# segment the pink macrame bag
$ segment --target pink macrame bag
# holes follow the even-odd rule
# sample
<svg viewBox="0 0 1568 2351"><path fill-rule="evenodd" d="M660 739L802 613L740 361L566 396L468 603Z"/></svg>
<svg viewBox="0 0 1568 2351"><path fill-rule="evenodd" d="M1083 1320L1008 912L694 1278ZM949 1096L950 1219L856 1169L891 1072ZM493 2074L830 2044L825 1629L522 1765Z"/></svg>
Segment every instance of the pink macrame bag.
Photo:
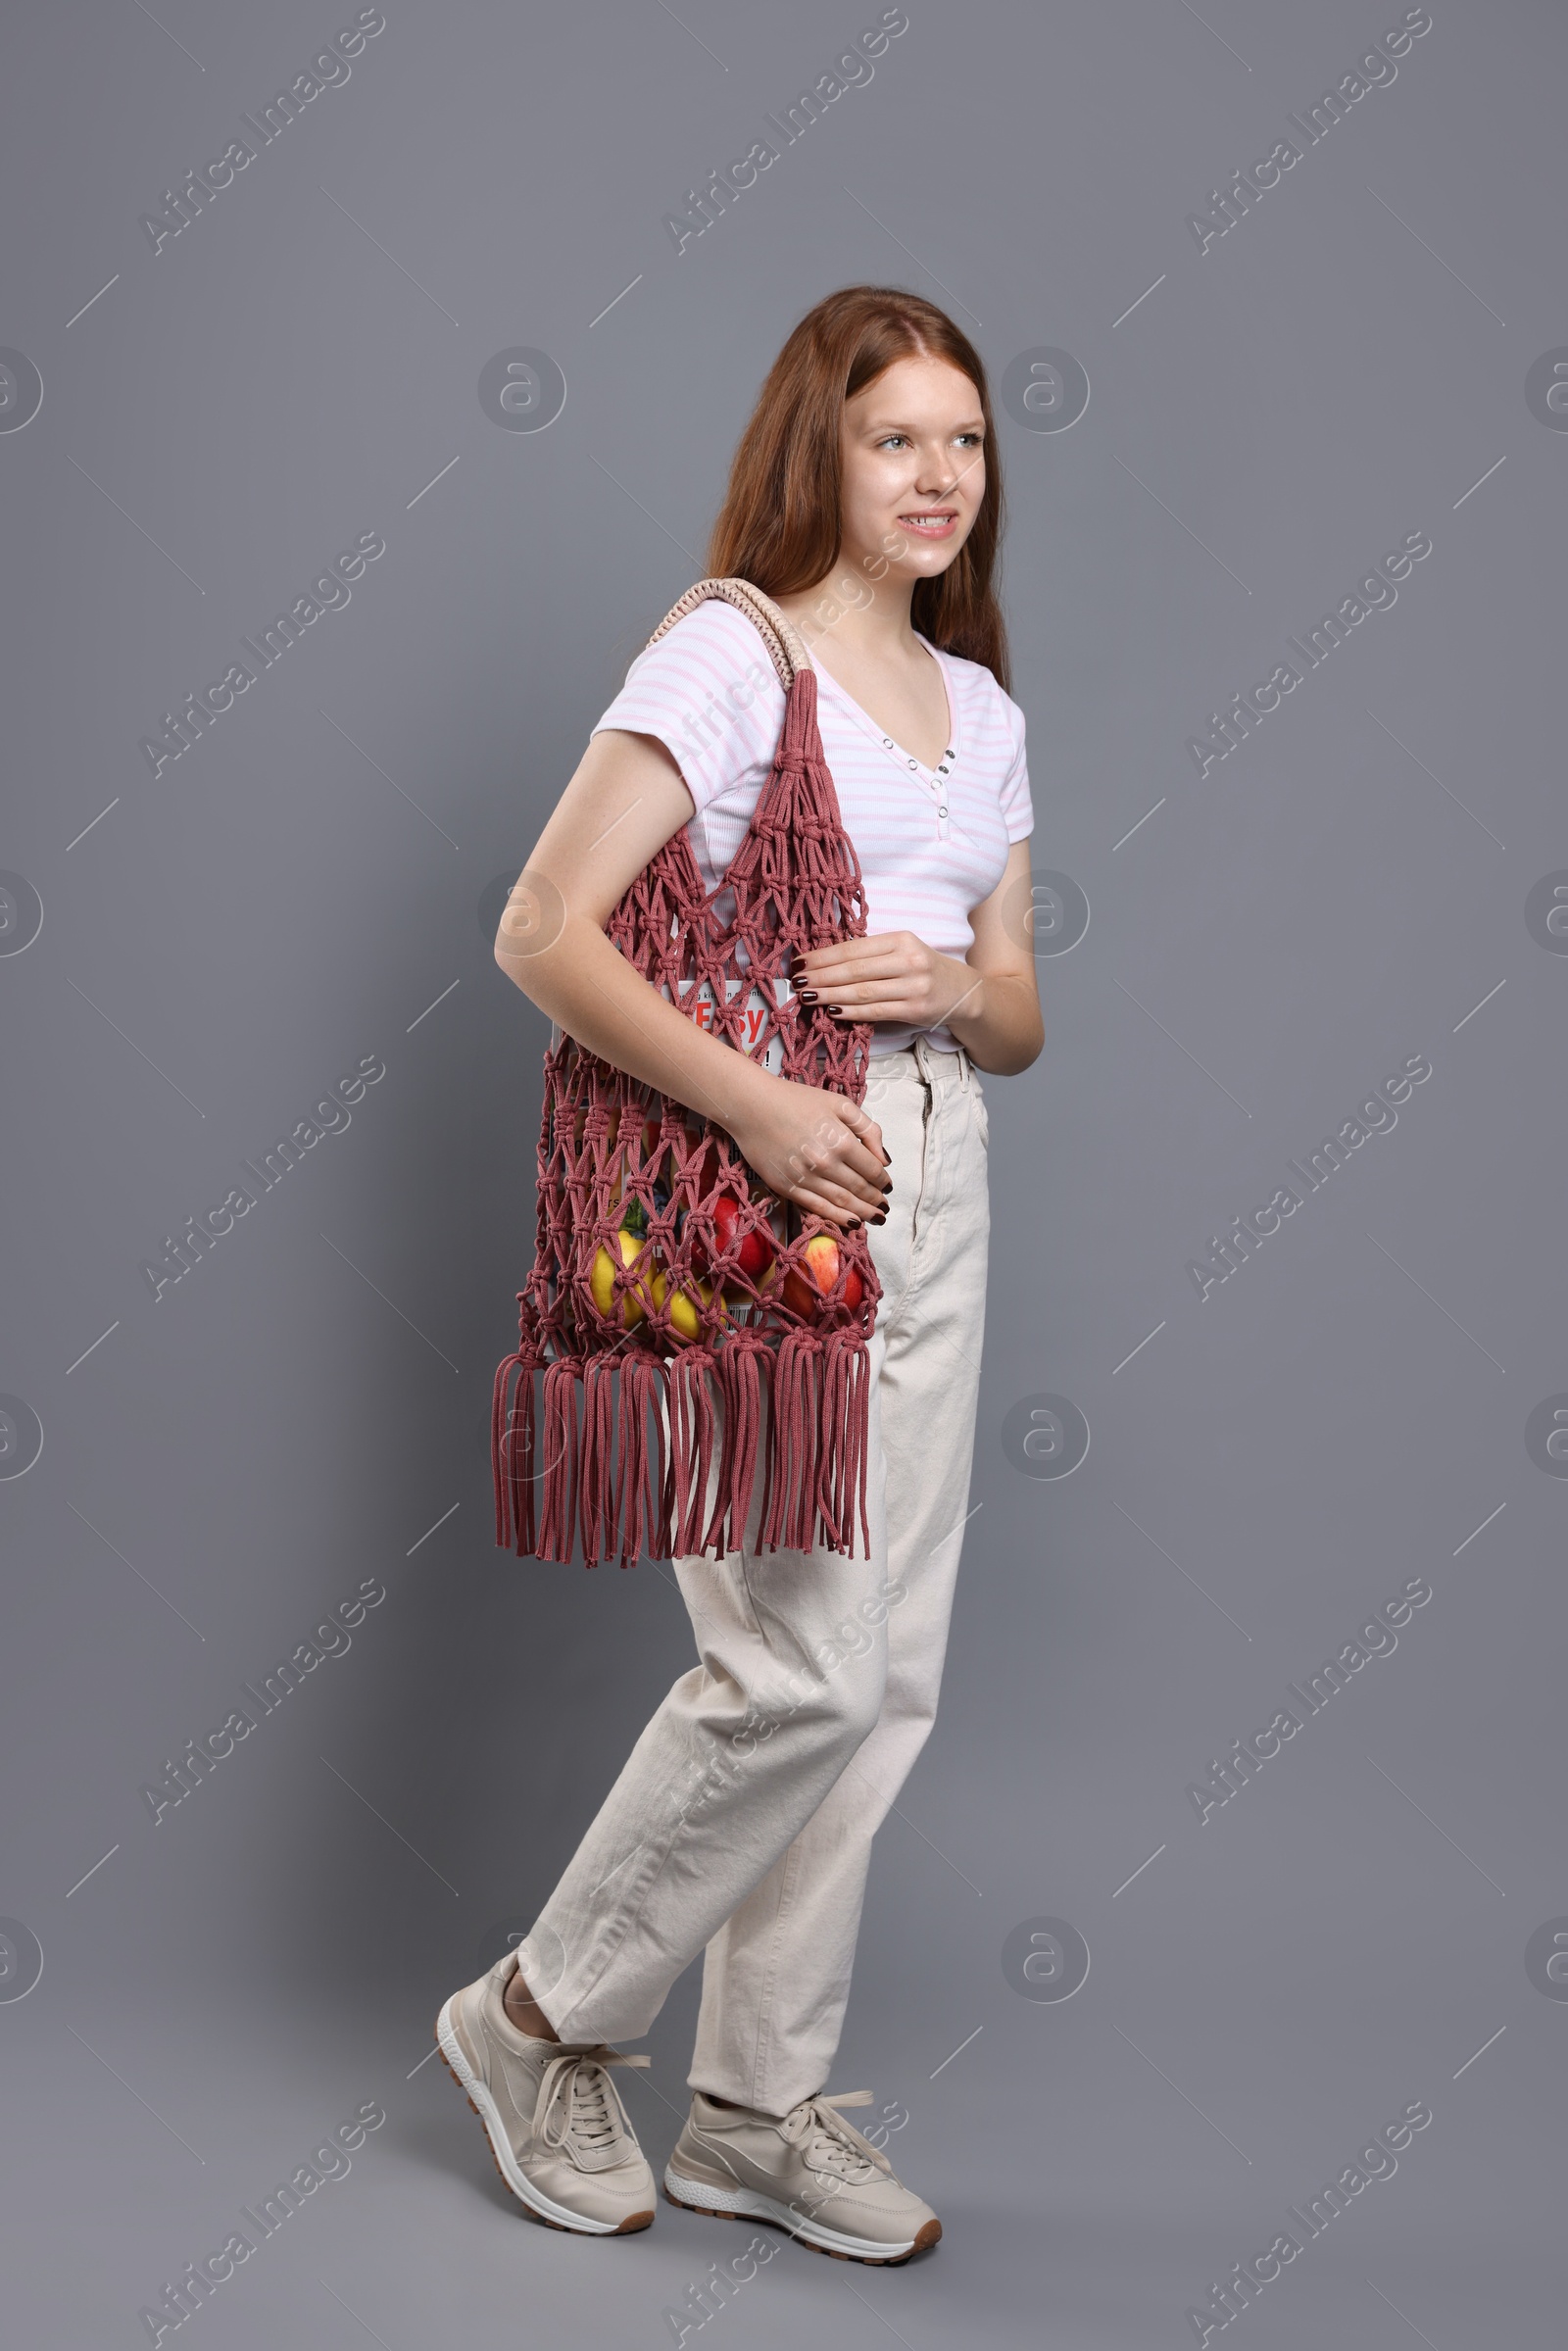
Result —
<svg viewBox="0 0 1568 2351"><path fill-rule="evenodd" d="M558 1034L546 1053L538 1161L536 1261L517 1297L519 1347L496 1370L491 1432L499 1545L564 1563L580 1536L585 1564L722 1552L741 1544L758 1475L764 1481L758 1540L762 1547L853 1551L856 1514L867 1554L868 1342L881 1295L864 1228L851 1234L780 1200L747 1165L727 1132ZM863 1101L872 1031L803 1004L789 981L790 955L866 932L861 873L820 744L814 669L792 623L749 581L710 577L688 589L657 628L650 645L707 598L721 597L757 623L787 696L780 743L746 838L716 890L707 893L684 826L651 859L608 919L607 935L638 971L713 1034L791 1080ZM542 1411L536 1428L534 1374L542 1369Z"/></svg>

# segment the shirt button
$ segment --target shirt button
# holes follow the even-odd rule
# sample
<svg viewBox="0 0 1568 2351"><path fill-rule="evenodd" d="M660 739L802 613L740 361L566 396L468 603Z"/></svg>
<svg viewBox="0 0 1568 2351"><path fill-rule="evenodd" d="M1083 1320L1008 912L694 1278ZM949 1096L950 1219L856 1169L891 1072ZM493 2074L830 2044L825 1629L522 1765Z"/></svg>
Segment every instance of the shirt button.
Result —
<svg viewBox="0 0 1568 2351"><path fill-rule="evenodd" d="M940 817L945 819L948 814L948 810L946 807L940 807L938 812Z"/></svg>
<svg viewBox="0 0 1568 2351"><path fill-rule="evenodd" d="M884 747L889 748L893 747L891 738L883 738Z"/></svg>
<svg viewBox="0 0 1568 2351"><path fill-rule="evenodd" d="M910 758L907 763L911 769L916 768L918 763L914 759Z"/></svg>

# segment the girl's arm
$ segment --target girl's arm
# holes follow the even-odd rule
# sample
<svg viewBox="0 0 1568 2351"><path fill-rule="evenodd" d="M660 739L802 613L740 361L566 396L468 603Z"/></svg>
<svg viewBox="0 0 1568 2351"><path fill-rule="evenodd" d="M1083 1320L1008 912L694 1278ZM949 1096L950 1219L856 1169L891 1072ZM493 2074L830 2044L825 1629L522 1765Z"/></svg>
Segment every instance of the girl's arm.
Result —
<svg viewBox="0 0 1568 2351"><path fill-rule="evenodd" d="M982 1071L1012 1075L1032 1065L1045 1042L1032 940L1028 837L1011 845L1003 878L992 895L969 912L974 941L963 960L937 953L912 933L900 931L850 940L812 951L806 958L800 983L847 1020L899 1021L926 1030L945 1022Z"/></svg>
<svg viewBox="0 0 1568 2351"><path fill-rule="evenodd" d="M770 1190L829 1222L848 1226L883 1210L887 1164L879 1127L858 1105L843 1097L777 1077L717 1037L706 1034L625 959L607 938L604 925L633 879L694 813L694 803L674 760L658 738L611 729L596 734L542 833L501 919L495 959L529 999L588 1051L710 1119L731 1135L745 1158Z"/></svg>

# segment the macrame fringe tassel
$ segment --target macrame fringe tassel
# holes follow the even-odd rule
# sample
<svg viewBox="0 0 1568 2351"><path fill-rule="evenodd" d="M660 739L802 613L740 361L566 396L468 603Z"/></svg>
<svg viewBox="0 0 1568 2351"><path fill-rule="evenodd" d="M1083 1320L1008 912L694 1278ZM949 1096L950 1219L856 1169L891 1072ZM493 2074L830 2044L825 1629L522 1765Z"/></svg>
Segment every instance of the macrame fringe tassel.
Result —
<svg viewBox="0 0 1568 2351"><path fill-rule="evenodd" d="M578 1431L576 1419L576 1391L583 1367L572 1357L561 1357L546 1365L543 1384L544 1427L544 1485L536 1556L565 1562L571 1557L575 1529L577 1494L579 1489Z"/></svg>
<svg viewBox="0 0 1568 2351"><path fill-rule="evenodd" d="M534 1375L542 1359L524 1311L520 1322L518 1349L499 1364L493 1386L491 1446L496 1511L496 1543L503 1547L514 1545L518 1553L534 1551L535 1539L533 1491L535 1448ZM510 1393L514 1375L517 1375L514 1400Z"/></svg>
<svg viewBox="0 0 1568 2351"><path fill-rule="evenodd" d="M831 1333L824 1344L824 1370L820 1421L818 1507L833 1546L853 1553L855 1513L858 1506L865 1556L869 1556L870 1543L866 1499L870 1376L869 1349L855 1332L842 1330Z"/></svg>
<svg viewBox="0 0 1568 2351"><path fill-rule="evenodd" d="M763 1483L757 1543L762 1550L827 1548L853 1554L857 1516L865 1556L870 1547L866 1495L870 1367L867 1344L857 1331L788 1332L777 1350L739 1335L715 1354L694 1347L668 1361L641 1349L584 1359L562 1357L544 1364L542 1497L536 1515L537 1450L533 1380L541 1359L537 1341L524 1328L517 1350L498 1367L493 1393L492 1454L498 1543L521 1555L567 1562L579 1537L585 1564L728 1552L743 1543L760 1472ZM761 1444L764 1391L769 1402L766 1448Z"/></svg>
<svg viewBox="0 0 1568 2351"><path fill-rule="evenodd" d="M580 1459L581 1530L584 1559L595 1564L612 1548L618 1500L613 1482L613 1445L616 1401L614 1380L619 1365L612 1354L590 1355L583 1368L583 1396L584 1418Z"/></svg>
<svg viewBox="0 0 1568 2351"><path fill-rule="evenodd" d="M670 1558L675 1489L673 1452L666 1455L663 1370L659 1359L638 1350L621 1358L613 1516L607 1538L606 1556L617 1552L623 1570L642 1555L658 1558ZM658 1446L651 1458L647 1432L652 1414Z"/></svg>
<svg viewBox="0 0 1568 2351"><path fill-rule="evenodd" d="M820 1361L821 1342L802 1329L790 1329L777 1347L774 1370L769 1444L767 1500L759 1537L760 1547L811 1548L809 1528L815 1517L817 1494L813 1439L818 1425L815 1372Z"/></svg>
<svg viewBox="0 0 1568 2351"><path fill-rule="evenodd" d="M701 1545L705 1552L711 1546L716 1557L742 1545L749 1521L761 1427L763 1365L771 1365L771 1350L758 1335L737 1335L718 1351L715 1363L722 1400L723 1438L713 1513Z"/></svg>
<svg viewBox="0 0 1568 2351"><path fill-rule="evenodd" d="M675 1474L674 1555L692 1555L702 1551L708 1480L711 1463L714 1427L713 1401L706 1377L710 1360L706 1351L690 1347L666 1367Z"/></svg>

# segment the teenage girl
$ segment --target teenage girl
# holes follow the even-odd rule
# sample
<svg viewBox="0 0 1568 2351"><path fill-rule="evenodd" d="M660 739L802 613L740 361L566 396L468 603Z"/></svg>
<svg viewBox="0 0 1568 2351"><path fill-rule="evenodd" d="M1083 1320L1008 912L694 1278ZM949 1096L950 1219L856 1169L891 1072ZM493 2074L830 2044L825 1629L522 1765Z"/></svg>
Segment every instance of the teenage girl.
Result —
<svg viewBox="0 0 1568 2351"><path fill-rule="evenodd" d="M905 292L858 285L821 301L787 338L741 441L709 550L709 573L751 581L796 625L816 670L821 743L863 877L868 934L801 957L795 985L836 1019L874 1023L865 1103L780 1078L698 1027L611 947L603 926L637 873L683 825L710 891L738 850L774 759L785 698L753 620L724 601L702 602L636 660L532 852L524 882L562 910L550 945L518 956L503 923L496 956L535 1004L589 1051L725 1127L761 1182L810 1215L846 1228L865 1223L883 1296L870 1345L869 1557L751 1547L724 1555L673 1561L700 1656L658 1708L526 1939L442 2008L437 2031L446 2059L481 2115L504 2178L533 2215L579 2233L628 2233L653 2222L656 2181L606 2069L629 2059L607 2044L646 2034L677 1976L706 1955L689 2116L662 2178L671 2200L700 2211L779 2222L808 2245L866 2262L900 2262L937 2242L941 2221L840 2111L870 2096L824 2093L846 2006L871 1842L933 1724L966 1515L988 1275L987 1112L977 1072L1017 1074L1036 1060L1044 1040L1029 928L1031 809L1023 713L1009 696L1005 633L993 587L1002 490L987 379L976 352L944 312Z"/></svg>

